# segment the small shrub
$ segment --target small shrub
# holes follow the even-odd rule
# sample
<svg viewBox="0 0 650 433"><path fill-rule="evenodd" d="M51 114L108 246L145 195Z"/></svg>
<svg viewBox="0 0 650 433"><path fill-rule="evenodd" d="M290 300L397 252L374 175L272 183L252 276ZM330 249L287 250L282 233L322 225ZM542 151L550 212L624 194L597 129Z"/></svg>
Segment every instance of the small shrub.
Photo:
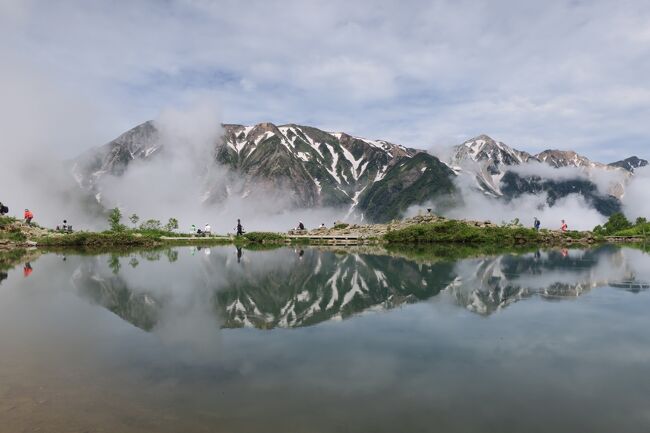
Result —
<svg viewBox="0 0 650 433"><path fill-rule="evenodd" d="M284 242L285 236L277 233L269 232L251 232L245 234L244 238L253 243L275 243Z"/></svg>
<svg viewBox="0 0 650 433"><path fill-rule="evenodd" d="M140 230L160 230L162 226L160 221L155 219L149 219L140 225Z"/></svg>
<svg viewBox="0 0 650 433"><path fill-rule="evenodd" d="M122 215L120 209L116 207L110 211L108 218L109 225L112 232L120 232L125 230L126 228L121 222Z"/></svg>
<svg viewBox="0 0 650 433"><path fill-rule="evenodd" d="M344 229L349 227L349 224L345 223L339 223L334 226L334 229Z"/></svg>
<svg viewBox="0 0 650 433"><path fill-rule="evenodd" d="M168 222L165 226L164 228L169 232L171 232L174 230L179 228L179 224L177 219L175 218L169 218Z"/></svg>
<svg viewBox="0 0 650 433"><path fill-rule="evenodd" d="M436 223L420 224L389 232L383 237L390 243L424 243L437 242L470 243L517 244L538 241L539 233L532 229L516 227L477 227L464 222L451 220Z"/></svg>

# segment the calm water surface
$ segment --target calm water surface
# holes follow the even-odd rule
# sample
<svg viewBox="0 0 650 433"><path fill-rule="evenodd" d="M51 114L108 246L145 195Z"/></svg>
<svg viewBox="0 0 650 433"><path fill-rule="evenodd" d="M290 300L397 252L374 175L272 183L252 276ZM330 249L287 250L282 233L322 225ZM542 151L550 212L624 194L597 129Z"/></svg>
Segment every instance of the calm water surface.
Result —
<svg viewBox="0 0 650 433"><path fill-rule="evenodd" d="M650 282L650 256L639 250L605 247L589 250L554 250L455 260L436 257L426 251L378 252L359 250L338 251L317 249L257 251L223 247L207 249L186 248L124 255L75 255L47 254L0 277L0 432L495 432L650 432L650 292L621 282Z"/></svg>

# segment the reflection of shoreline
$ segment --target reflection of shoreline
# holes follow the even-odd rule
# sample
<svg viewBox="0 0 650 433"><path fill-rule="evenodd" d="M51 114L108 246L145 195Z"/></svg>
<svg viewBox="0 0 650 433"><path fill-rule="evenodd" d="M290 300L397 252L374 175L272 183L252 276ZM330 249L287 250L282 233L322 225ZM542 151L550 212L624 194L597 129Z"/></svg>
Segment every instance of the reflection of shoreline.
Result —
<svg viewBox="0 0 650 433"><path fill-rule="evenodd" d="M31 266L30 262L34 261L41 256L42 252L34 248L30 248L28 249L16 249L6 250L0 249L0 285L6 279L8 278L9 271L23 264L28 263L29 265L29 269L26 275L25 274L25 265L23 268L23 274L28 277L31 273Z"/></svg>
<svg viewBox="0 0 650 433"><path fill-rule="evenodd" d="M595 271L602 259L615 264L616 269L623 259L621 249L601 248L579 253L579 257L570 257L568 253L563 251L555 251L545 252L544 257L538 252L531 255L516 256L501 256L474 261L474 268L469 269L451 285L444 291L456 300L457 304L480 315L490 315L516 302L536 296L551 301L577 298L595 288L608 285L609 277L605 275L598 275ZM578 276L574 282L565 282L554 280L544 281L549 278L554 278L552 272L564 273L564 279L571 275Z"/></svg>
<svg viewBox="0 0 650 433"><path fill-rule="evenodd" d="M463 260L441 260L431 263L424 263L390 255L351 253L346 250L319 247L302 249L302 255L290 248L265 252L261 250L246 256L245 267L240 249L214 249L209 257L202 255L201 266L207 274L219 275L219 283L209 286L211 309L217 322L226 328L251 327L262 329L303 327L333 320L340 320L367 311L388 310L406 304L424 301L443 291L453 297L457 304L480 315L489 315L513 303L536 296L549 300L576 298L596 287L607 284L608 279L594 273L600 262L611 262L616 270L624 261L620 249L602 248L585 251L574 251L567 256L556 250L516 255L505 255ZM113 272L101 271L96 259L90 257L75 273L75 286L86 296L138 327L149 331L156 327L166 305L175 303L173 297L162 299L155 290L134 294L127 281L118 274L120 267L113 263ZM174 263L179 256L175 254L166 254L169 263ZM154 257L147 255L147 260L161 260L160 254ZM363 247L358 250L375 250Z"/></svg>

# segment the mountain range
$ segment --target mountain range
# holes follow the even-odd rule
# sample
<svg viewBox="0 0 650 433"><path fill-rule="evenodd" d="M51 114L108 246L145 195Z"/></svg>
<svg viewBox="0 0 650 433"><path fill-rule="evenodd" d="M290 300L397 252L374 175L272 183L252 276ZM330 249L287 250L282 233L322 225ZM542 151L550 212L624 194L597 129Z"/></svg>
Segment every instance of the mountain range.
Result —
<svg viewBox="0 0 650 433"><path fill-rule="evenodd" d="M204 202L217 203L233 195L245 198L254 191L282 192L294 207L338 207L348 215L354 213L364 220L381 223L399 217L410 207L444 199L449 207L462 199L455 180L464 175L473 180L476 189L498 200L511 200L523 194L546 194L549 205L569 194L579 194L603 214L608 215L618 211L625 186L637 168L647 165L647 161L634 157L610 164L594 162L572 151L547 150L536 155L514 149L485 135L481 135L455 147L450 160L442 160L424 151L381 140L371 140L339 132L327 132L313 127L290 124L276 126L270 122L249 126L225 123L222 137L214 141L212 159L215 166L224 168L228 174L217 182L206 178L206 185L201 197ZM148 121L126 132L105 145L90 150L73 161L72 173L80 187L102 203L102 182L107 176L122 176L135 161L144 162L162 157L167 151L162 143L160 130L153 121ZM528 173L521 169L535 164L556 169L575 170L568 178L565 172L559 181L549 174ZM604 172L616 175L616 180L604 192L593 179Z"/></svg>

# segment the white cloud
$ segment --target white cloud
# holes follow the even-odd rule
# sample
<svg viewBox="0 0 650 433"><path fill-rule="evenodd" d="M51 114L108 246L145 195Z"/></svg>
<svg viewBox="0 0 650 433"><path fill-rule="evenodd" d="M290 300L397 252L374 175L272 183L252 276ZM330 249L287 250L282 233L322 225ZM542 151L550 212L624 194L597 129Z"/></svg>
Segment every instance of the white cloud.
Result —
<svg viewBox="0 0 650 433"><path fill-rule="evenodd" d="M650 133L650 85L647 80L650 70L648 27L650 20L650 3L639 0L626 2L614 8L605 0L585 2L554 0L546 2L488 1L455 1L411 2L407 8L399 1L237 1L183 0L126 2L117 7L112 2L1 0L0 5L0 53L2 57L0 114L3 121L3 156L20 146L33 151L49 148L63 158L73 157L86 148L106 142L130 127L157 116L161 109L207 93L220 102L225 122L254 123L264 121L301 123L423 148L456 143L485 132L513 146L533 152L549 148L572 149L605 162L634 154L644 155Z"/></svg>

